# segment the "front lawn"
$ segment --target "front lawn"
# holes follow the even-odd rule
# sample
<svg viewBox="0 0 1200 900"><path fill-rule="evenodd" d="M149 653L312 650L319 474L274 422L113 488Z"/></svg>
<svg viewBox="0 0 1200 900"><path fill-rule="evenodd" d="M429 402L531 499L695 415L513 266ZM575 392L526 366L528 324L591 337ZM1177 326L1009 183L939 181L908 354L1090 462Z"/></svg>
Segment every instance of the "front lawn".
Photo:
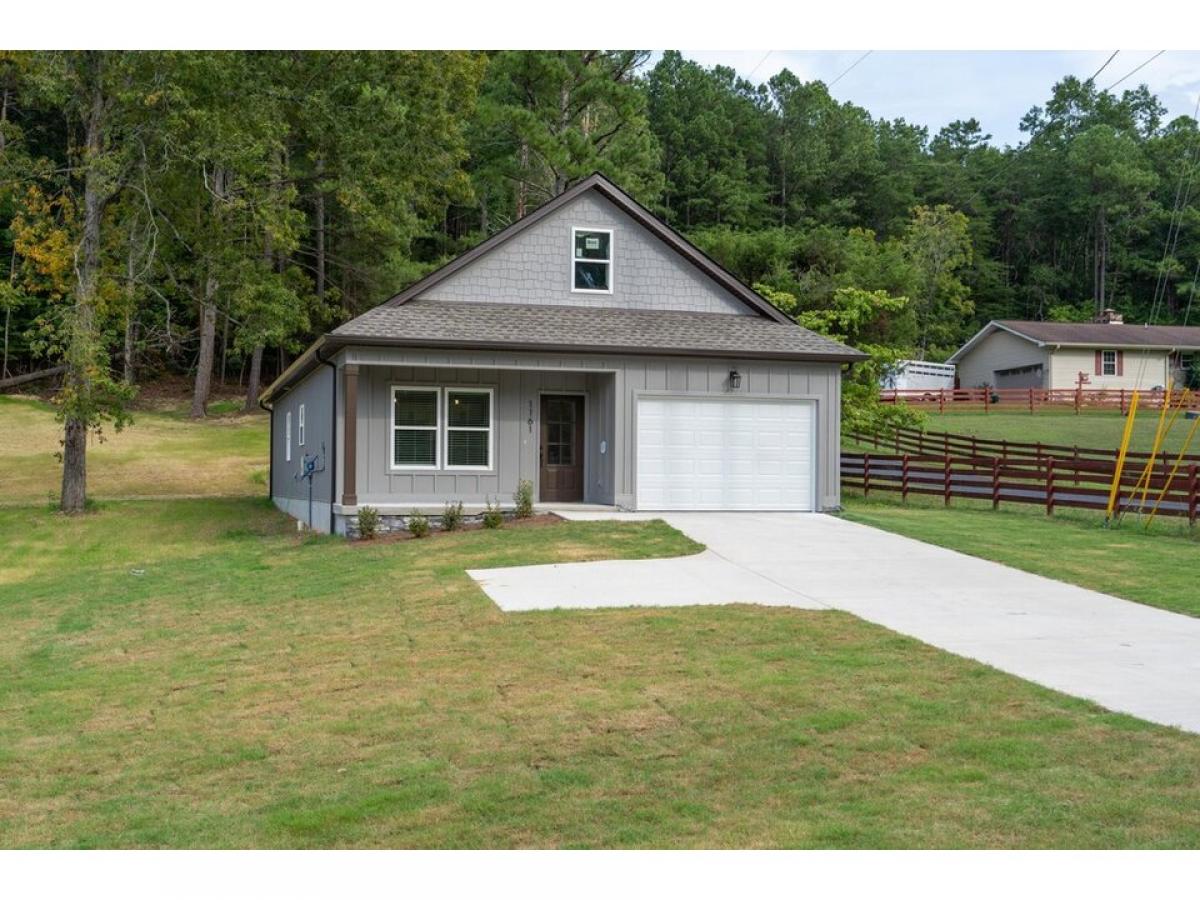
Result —
<svg viewBox="0 0 1200 900"><path fill-rule="evenodd" d="M349 847L778 847L1073 847L1200 846L1200 738L1100 710L841 614L745 606L502 614L462 571L466 567L694 552L696 546L662 523L574 523L369 546L300 536L262 500L107 502L94 514L70 520L32 506L0 512L0 846Z"/></svg>
<svg viewBox="0 0 1200 900"><path fill-rule="evenodd" d="M956 499L950 509L928 498L915 498L905 505L892 498L864 498L859 494L845 495L845 518L958 551L1078 585L1177 612L1200 616L1200 543L1183 518L1159 517L1148 535L1134 514L1128 515L1119 527L1105 528L1101 517L1095 513L1068 510L1047 518L1039 507L1012 505L997 511Z"/></svg>
<svg viewBox="0 0 1200 900"><path fill-rule="evenodd" d="M213 496L260 495L266 492L268 441L267 415L217 414L201 422L191 422L179 408L135 410L133 424L119 432L106 428L102 440L89 437L88 458L89 495L98 498L161 496ZM33 397L0 396L0 505L40 503L58 495L63 471L56 455L61 450L62 428L49 404ZM214 403L213 412L224 408Z"/></svg>
<svg viewBox="0 0 1200 900"><path fill-rule="evenodd" d="M970 435L989 439L1106 449L1120 446L1126 418L1115 411L1086 411L1076 415L1072 412L1040 410L1036 413L1009 411L931 413L926 427L931 431ZM1136 416L1130 449L1148 453L1152 447L1159 420L1159 410L1143 408ZM1163 443L1164 451L1176 453L1180 450L1187 432L1193 423L1181 413ZM1190 452L1200 454L1200 439L1194 442Z"/></svg>

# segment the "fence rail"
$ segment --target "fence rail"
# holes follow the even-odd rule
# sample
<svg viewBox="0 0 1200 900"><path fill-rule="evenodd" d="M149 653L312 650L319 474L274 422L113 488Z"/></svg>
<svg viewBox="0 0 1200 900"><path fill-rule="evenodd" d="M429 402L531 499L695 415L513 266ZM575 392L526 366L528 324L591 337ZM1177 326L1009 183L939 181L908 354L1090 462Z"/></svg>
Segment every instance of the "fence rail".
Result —
<svg viewBox="0 0 1200 900"><path fill-rule="evenodd" d="M945 432L898 428L888 435L852 433L847 436L865 447L872 447L879 451L891 450L894 454L911 453L922 455L932 454L955 457L986 457L995 456L1005 459L1043 459L1049 457L1072 461L1095 460L1114 463L1119 453L1116 448L1091 448L1078 446L981 438L975 436ZM1146 452L1129 451L1126 455L1127 467L1138 466L1143 468L1151 455ZM1172 465L1179 458L1177 453L1162 451L1155 456L1156 464ZM1200 462L1200 454L1183 454L1182 463Z"/></svg>
<svg viewBox="0 0 1200 900"><path fill-rule="evenodd" d="M906 500L910 494L941 496L948 507L953 497L990 501L994 510L1003 502L1041 504L1050 516L1058 506L1105 511L1115 471L1115 461L1098 459L1069 459L1052 456L1033 458L1002 458L998 456L956 456L914 453L843 453L841 460L842 486L860 489L867 496L876 491L898 493ZM1120 479L1116 510L1186 517L1194 526L1200 507L1200 465L1194 462L1179 467L1155 465L1148 479L1142 479L1145 463L1140 466L1127 464Z"/></svg>
<svg viewBox="0 0 1200 900"><path fill-rule="evenodd" d="M942 389L885 389L880 392L880 399L886 403L904 402L911 405L928 408L937 407L938 411L978 409L985 411L1022 409L1033 413L1042 408L1072 409L1077 413L1084 409L1107 409L1127 413L1134 391L1130 389L1079 388L1057 389L1021 388L946 388ZM1170 398L1170 408L1200 409L1200 396L1195 392L1172 391ZM1140 408L1160 409L1167 401L1167 392L1162 390L1140 390Z"/></svg>

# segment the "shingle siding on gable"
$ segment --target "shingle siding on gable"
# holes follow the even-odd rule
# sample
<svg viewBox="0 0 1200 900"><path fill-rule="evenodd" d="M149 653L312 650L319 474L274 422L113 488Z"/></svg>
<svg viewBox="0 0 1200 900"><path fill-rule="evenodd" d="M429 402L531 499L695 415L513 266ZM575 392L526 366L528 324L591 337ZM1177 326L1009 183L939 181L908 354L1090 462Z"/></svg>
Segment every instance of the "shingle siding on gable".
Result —
<svg viewBox="0 0 1200 900"><path fill-rule="evenodd" d="M646 310L666 310L753 315L758 314L662 243L606 199L590 191L572 203L504 243L421 295L426 300L601 307ZM572 227L613 229L613 293L607 294L572 292Z"/></svg>

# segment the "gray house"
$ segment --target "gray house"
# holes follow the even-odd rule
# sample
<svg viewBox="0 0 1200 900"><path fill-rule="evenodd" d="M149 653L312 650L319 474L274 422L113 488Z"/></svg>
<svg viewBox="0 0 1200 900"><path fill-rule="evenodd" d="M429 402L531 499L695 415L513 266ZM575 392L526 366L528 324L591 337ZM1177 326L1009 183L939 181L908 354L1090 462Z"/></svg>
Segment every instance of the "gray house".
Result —
<svg viewBox="0 0 1200 900"><path fill-rule="evenodd" d="M363 505L387 515L405 515L415 508L438 512L446 500L461 500L469 508L491 499L508 503L520 480L529 479L541 504L590 504L636 510L824 510L839 506L839 431L841 370L864 355L798 326L601 176L595 174L391 299L320 338L266 389L261 400L271 412L271 496L280 509L308 521L310 487L313 528L344 533Z"/></svg>

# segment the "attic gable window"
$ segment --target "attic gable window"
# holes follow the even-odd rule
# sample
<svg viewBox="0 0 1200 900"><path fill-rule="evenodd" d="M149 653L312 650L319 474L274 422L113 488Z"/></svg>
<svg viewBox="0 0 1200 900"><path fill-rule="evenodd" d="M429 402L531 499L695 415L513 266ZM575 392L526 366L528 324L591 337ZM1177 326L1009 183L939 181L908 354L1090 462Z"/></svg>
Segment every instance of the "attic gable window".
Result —
<svg viewBox="0 0 1200 900"><path fill-rule="evenodd" d="M612 293L612 230L590 229L576 227L572 229L573 241L573 256L572 291L579 292Z"/></svg>

